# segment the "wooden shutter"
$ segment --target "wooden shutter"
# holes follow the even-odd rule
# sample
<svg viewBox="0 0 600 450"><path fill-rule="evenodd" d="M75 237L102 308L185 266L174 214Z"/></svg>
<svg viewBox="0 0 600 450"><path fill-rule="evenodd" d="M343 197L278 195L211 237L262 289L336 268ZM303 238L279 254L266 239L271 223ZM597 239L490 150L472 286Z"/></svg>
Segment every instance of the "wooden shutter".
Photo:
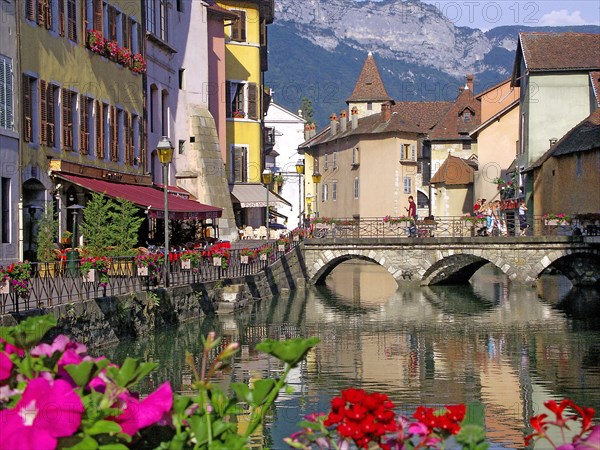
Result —
<svg viewBox="0 0 600 450"><path fill-rule="evenodd" d="M41 26L45 26L46 24L46 20L47 4L48 0L37 0L37 24Z"/></svg>
<svg viewBox="0 0 600 450"><path fill-rule="evenodd" d="M258 118L258 87L256 83L248 83L248 116L250 119L257 120Z"/></svg>
<svg viewBox="0 0 600 450"><path fill-rule="evenodd" d="M96 101L95 119L96 147L96 159L104 159L105 155L104 148L104 117L103 106L100 101Z"/></svg>
<svg viewBox="0 0 600 450"><path fill-rule="evenodd" d="M35 21L36 17L35 0L25 0L25 8L26 18L31 21Z"/></svg>
<svg viewBox="0 0 600 450"><path fill-rule="evenodd" d="M130 50L132 49L131 40L131 19L123 14L122 17L122 39L123 47L124 47Z"/></svg>
<svg viewBox="0 0 600 450"><path fill-rule="evenodd" d="M235 12L240 16L238 20L232 25L231 39L237 41L246 41L246 11L240 11L236 10Z"/></svg>
<svg viewBox="0 0 600 450"><path fill-rule="evenodd" d="M23 138L25 142L32 142L32 96L31 81L29 76L23 75L22 79L23 111L23 119L24 123L23 130Z"/></svg>
<svg viewBox="0 0 600 450"><path fill-rule="evenodd" d="M93 29L98 31L103 32L103 0L93 0Z"/></svg>
<svg viewBox="0 0 600 450"><path fill-rule="evenodd" d="M110 125L111 137L110 141L111 155L111 161L118 162L119 158L118 125L118 121L117 110L115 106L111 106L111 116Z"/></svg>
<svg viewBox="0 0 600 450"><path fill-rule="evenodd" d="M117 40L117 22L116 17L117 13L116 9L112 6L108 5L107 9L108 23L108 39L113 41Z"/></svg>
<svg viewBox="0 0 600 450"><path fill-rule="evenodd" d="M85 155L89 154L89 109L90 99L84 96L80 96L80 153Z"/></svg>
<svg viewBox="0 0 600 450"><path fill-rule="evenodd" d="M58 0L58 31L60 36L65 36L65 8L64 4L65 0Z"/></svg>
<svg viewBox="0 0 600 450"><path fill-rule="evenodd" d="M40 143L44 145L48 145L47 126L48 121L47 100L47 84L45 80L40 80L39 84L40 94Z"/></svg>
<svg viewBox="0 0 600 450"><path fill-rule="evenodd" d="M247 181L247 169L246 148L239 146L233 146L233 182L243 182Z"/></svg>
<svg viewBox="0 0 600 450"><path fill-rule="evenodd" d="M77 13L76 0L67 0L68 29L68 39L74 42L77 42Z"/></svg>
<svg viewBox="0 0 600 450"><path fill-rule="evenodd" d="M72 104L72 94L69 90L62 88L62 114L63 124L62 128L63 132L63 148L67 150L73 150L73 127Z"/></svg>
<svg viewBox="0 0 600 450"><path fill-rule="evenodd" d="M50 0L45 0L45 28L49 30L52 29L52 1Z"/></svg>
<svg viewBox="0 0 600 450"><path fill-rule="evenodd" d="M55 146L55 95L55 86L50 83L47 87L47 97L46 101L47 117L47 142L48 146L53 147Z"/></svg>

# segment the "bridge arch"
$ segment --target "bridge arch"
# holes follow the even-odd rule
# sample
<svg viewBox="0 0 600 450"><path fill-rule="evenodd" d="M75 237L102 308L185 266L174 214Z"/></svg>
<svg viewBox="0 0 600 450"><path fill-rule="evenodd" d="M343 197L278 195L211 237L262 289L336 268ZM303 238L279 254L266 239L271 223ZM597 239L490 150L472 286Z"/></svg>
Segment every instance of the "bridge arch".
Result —
<svg viewBox="0 0 600 450"><path fill-rule="evenodd" d="M444 258L436 262L427 269L422 277L421 281L421 285L461 284L467 283L474 273L490 261L482 257L466 253L462 253L444 257Z"/></svg>
<svg viewBox="0 0 600 450"><path fill-rule="evenodd" d="M600 286L600 255L596 252L586 252L566 253L565 254L550 261L538 275L538 276L551 269L555 269L562 274L567 277L574 286ZM548 263L547 259L544 263Z"/></svg>
<svg viewBox="0 0 600 450"><path fill-rule="evenodd" d="M310 281L314 284L318 285L325 284L325 280L330 273L340 264L349 260L360 260L378 264L387 270L394 278L396 270L380 252L368 251L351 251L350 253L340 254L337 252L324 252L315 264L315 272Z"/></svg>

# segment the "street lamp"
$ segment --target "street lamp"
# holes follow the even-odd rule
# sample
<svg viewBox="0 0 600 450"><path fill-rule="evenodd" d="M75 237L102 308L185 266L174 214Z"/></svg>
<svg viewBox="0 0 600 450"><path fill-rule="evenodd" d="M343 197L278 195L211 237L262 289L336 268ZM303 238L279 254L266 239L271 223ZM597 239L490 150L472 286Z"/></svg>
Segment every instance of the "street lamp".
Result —
<svg viewBox="0 0 600 450"><path fill-rule="evenodd" d="M270 237L269 214L269 187L273 180L273 173L269 168L265 168L262 174L262 181L266 188L266 231L267 235L266 238L268 241Z"/></svg>
<svg viewBox="0 0 600 450"><path fill-rule="evenodd" d="M299 200L298 223L298 228L303 228L302 213L302 176L305 172L305 165L303 159L299 159L296 164L295 168L298 175L299 185Z"/></svg>
<svg viewBox="0 0 600 450"><path fill-rule="evenodd" d="M164 256L165 260L164 275L164 281L165 287L169 287L169 231L168 208L168 166L172 161L174 148L170 140L164 135L158 143L156 150L160 161L163 166L164 203Z"/></svg>
<svg viewBox="0 0 600 450"><path fill-rule="evenodd" d="M83 205L75 204L66 208L72 212L73 220L73 231L71 249L67 254L67 265L70 275L74 277L78 274L78 264L79 254L75 249L77 245L78 240L77 231L77 219L79 211L84 208Z"/></svg>
<svg viewBox="0 0 600 450"><path fill-rule="evenodd" d="M315 218L319 218L318 207L318 201L319 203L318 194L318 185L321 181L322 175L317 171L315 171L312 176L313 182L315 185Z"/></svg>

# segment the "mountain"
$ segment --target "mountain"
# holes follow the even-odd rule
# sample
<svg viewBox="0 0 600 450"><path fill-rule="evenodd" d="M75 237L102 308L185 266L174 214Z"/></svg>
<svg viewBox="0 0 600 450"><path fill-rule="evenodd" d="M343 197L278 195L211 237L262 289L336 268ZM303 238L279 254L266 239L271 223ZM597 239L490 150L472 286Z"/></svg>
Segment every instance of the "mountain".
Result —
<svg viewBox="0 0 600 450"><path fill-rule="evenodd" d="M264 80L274 90L274 101L295 112L304 96L313 102L316 122L320 127L326 125L330 114L346 108L345 99L350 96L368 52L373 51L389 95L400 101L437 100L453 100L468 73L475 74L475 91L480 92L509 77L511 73L519 31L571 31L600 33L600 26L546 27L502 26L486 31L456 26L433 5L414 0L390 0L362 2L354 0L276 0L275 22L269 28L269 68Z"/></svg>

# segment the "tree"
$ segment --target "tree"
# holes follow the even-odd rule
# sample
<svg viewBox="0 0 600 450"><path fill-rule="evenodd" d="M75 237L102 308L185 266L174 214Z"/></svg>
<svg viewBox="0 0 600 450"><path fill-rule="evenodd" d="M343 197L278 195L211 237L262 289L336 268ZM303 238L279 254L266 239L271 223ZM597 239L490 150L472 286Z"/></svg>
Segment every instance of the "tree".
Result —
<svg viewBox="0 0 600 450"><path fill-rule="evenodd" d="M112 228L118 240L114 243L115 249L115 256L127 256L132 254L132 250L138 241L138 231L144 219L141 217L137 217L139 211L137 207L129 201L119 199L114 205L111 215Z"/></svg>
<svg viewBox="0 0 600 450"><path fill-rule="evenodd" d="M53 202L47 202L40 218L37 223L38 228L37 235L37 258L39 262L46 262L56 260L56 256L54 251L58 233L58 221L55 213L53 209Z"/></svg>
<svg viewBox="0 0 600 450"><path fill-rule="evenodd" d="M99 256L106 255L106 251L115 241L114 232L112 229L112 221L111 210L113 206L112 200L105 198L104 194L98 193L93 193L92 197L83 210L83 220L81 226L82 233L84 237L85 246L90 256Z"/></svg>
<svg viewBox="0 0 600 450"><path fill-rule="evenodd" d="M315 122L313 118L314 112L312 101L306 97L301 98L301 103L299 109L301 112L302 117L306 120L308 124L316 123Z"/></svg>

